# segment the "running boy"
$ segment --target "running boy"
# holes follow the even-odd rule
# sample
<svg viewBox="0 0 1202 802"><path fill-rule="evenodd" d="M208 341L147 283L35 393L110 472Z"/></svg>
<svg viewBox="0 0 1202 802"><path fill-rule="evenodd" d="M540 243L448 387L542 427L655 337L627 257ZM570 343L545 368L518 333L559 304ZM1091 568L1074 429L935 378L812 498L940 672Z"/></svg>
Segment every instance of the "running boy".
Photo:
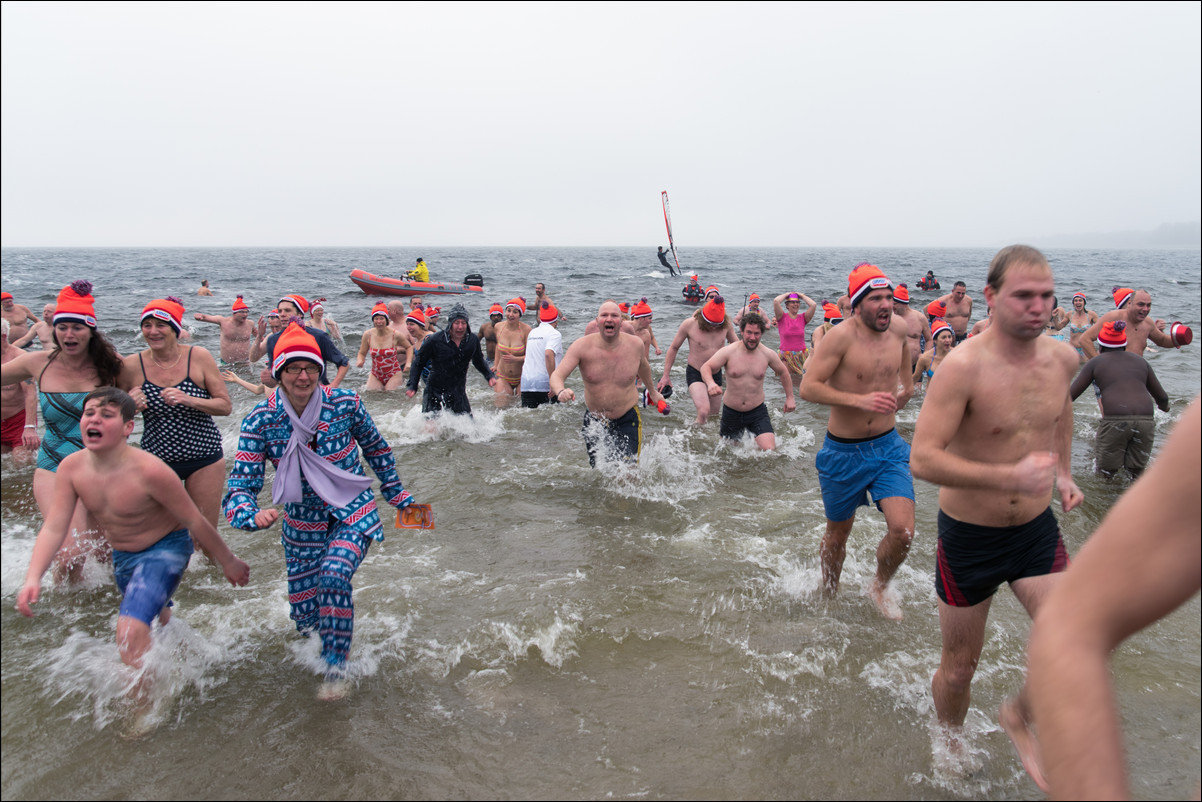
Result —
<svg viewBox="0 0 1202 802"><path fill-rule="evenodd" d="M151 627L156 615L163 625L171 618L168 605L193 552L193 537L217 561L232 585L247 585L249 566L235 555L191 499L176 474L161 459L126 443L134 427L136 405L127 393L115 387L102 387L86 395L80 426L84 449L66 456L58 466L55 500L37 537L24 584L18 594L17 607L24 616L33 616L31 605L39 600L41 579L64 541L77 499L81 500L113 547L113 568L117 585L122 594L116 638L123 663L138 668L150 645Z"/></svg>

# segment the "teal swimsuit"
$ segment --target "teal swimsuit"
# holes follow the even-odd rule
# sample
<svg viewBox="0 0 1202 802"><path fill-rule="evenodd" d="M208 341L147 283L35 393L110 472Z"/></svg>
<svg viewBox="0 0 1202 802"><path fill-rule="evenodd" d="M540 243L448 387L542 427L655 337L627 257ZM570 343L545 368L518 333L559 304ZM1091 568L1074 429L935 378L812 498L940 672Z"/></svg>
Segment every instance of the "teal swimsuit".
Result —
<svg viewBox="0 0 1202 802"><path fill-rule="evenodd" d="M54 472L63 458L83 448L80 426L84 403L89 391L79 392L44 392L39 388L44 368L38 378L39 390L39 402L45 430L38 453L37 467Z"/></svg>

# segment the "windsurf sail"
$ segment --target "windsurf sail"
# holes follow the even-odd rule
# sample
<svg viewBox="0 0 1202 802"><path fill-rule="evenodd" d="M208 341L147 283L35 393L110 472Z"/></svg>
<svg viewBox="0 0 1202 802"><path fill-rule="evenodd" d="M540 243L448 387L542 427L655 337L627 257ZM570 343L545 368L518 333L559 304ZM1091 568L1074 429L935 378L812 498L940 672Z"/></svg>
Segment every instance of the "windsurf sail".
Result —
<svg viewBox="0 0 1202 802"><path fill-rule="evenodd" d="M676 249L674 243L672 228L670 217L668 193L663 190L662 197L664 215L670 249L678 272L672 271L670 266L670 273L675 276L683 273L679 261Z"/></svg>

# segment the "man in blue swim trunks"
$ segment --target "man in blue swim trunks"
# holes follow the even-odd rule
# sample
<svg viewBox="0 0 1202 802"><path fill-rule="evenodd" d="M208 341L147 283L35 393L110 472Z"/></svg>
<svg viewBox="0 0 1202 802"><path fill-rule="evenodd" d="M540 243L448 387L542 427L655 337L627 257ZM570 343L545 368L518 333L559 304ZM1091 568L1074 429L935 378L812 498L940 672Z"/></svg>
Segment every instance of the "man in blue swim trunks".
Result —
<svg viewBox="0 0 1202 802"><path fill-rule="evenodd" d="M173 470L157 457L126 444L134 426L136 405L127 393L115 387L102 387L86 396L80 428L84 449L64 457L58 467L54 502L38 535L17 606L22 615L33 616L31 605L39 600L41 579L65 538L76 501L80 500L113 546L114 577L122 594L116 636L122 662L137 669L150 646L152 625L156 617L164 625L170 619L169 603L193 552L193 538L218 562L231 585L246 585L250 568L229 549L210 521L198 509Z"/></svg>
<svg viewBox="0 0 1202 802"><path fill-rule="evenodd" d="M1069 562L1051 506L1054 488L1066 513L1081 503L1083 496L1071 476L1073 417L1069 388L1078 366L1078 354L1068 343L1041 335L1052 311L1055 288L1052 271L1044 255L1030 246L1009 246L992 260L984 293L994 317L989 328L953 350L940 364L940 381L931 384L918 419L913 442L913 474L941 486L935 583L939 601L943 656L931 683L935 709L945 737L954 743L969 709L971 680L981 654L992 595L1005 582L1033 618ZM1040 783L1038 760L1025 723L1029 718L1025 686L1018 696L1004 703L999 715L1029 773Z"/></svg>
<svg viewBox="0 0 1202 802"><path fill-rule="evenodd" d="M883 615L897 621L903 617L898 602L886 592L890 580L907 555L914 530L914 491L909 466L909 447L895 430L896 411L907 403L913 391L907 324L893 313L893 285L877 266L862 262L850 273L848 295L851 314L842 325L832 328L812 352L799 391L804 400L831 406L826 439L816 458L827 522L820 553L824 587L831 596L837 592L847 542L858 507L868 505L868 494L886 517L887 531L876 550L877 570L868 593Z"/></svg>

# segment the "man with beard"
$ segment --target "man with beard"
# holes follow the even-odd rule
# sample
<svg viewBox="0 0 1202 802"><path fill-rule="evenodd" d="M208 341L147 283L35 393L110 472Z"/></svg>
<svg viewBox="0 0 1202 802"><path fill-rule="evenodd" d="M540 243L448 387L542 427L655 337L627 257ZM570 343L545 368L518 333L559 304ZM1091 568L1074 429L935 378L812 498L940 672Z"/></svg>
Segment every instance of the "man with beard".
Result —
<svg viewBox="0 0 1202 802"><path fill-rule="evenodd" d="M471 408L466 392L466 380L468 368L473 365L487 380L490 387L495 387L496 377L485 361L479 338L470 331L468 315L462 303L456 303L449 312L447 328L425 337L415 355L407 384L406 395L411 399L415 394L428 364L430 368L423 397L423 412L429 413L444 409L456 414L471 414ZM420 312L415 312L409 317L420 318Z"/></svg>
<svg viewBox="0 0 1202 802"><path fill-rule="evenodd" d="M787 414L796 408L791 378L782 359L771 348L759 347L766 324L759 312L749 311L742 315L740 328L743 340L723 347L702 366L701 375L711 396L723 396L720 436L737 440L745 429L751 431L760 450L774 450L775 438L765 400L764 381L767 369L771 367L781 382L785 392L786 399L783 409ZM726 391L713 380L714 371L719 371L727 367L728 384Z"/></svg>
<svg viewBox="0 0 1202 802"><path fill-rule="evenodd" d="M583 433L591 467L595 467L599 451L610 451L632 462L637 461L641 443L641 418L639 414L636 379L640 379L649 390L650 403L657 406L663 403L663 396L652 387L651 371L642 340L637 336L623 333L621 312L616 302L607 299L600 307L597 316L598 332L581 337L572 344L550 379L551 393L561 402L575 400L574 390L565 387L566 378L579 366L584 385L586 411L584 415Z"/></svg>
<svg viewBox="0 0 1202 802"><path fill-rule="evenodd" d="M1142 356L1150 339L1157 345L1166 348L1180 347L1192 341L1192 333L1187 326L1173 326L1186 336L1177 335L1180 339L1175 338L1172 331L1165 331L1166 322L1162 319L1149 319L1153 299L1146 290L1133 290L1129 288L1115 288L1113 294L1116 308L1102 316L1081 336L1080 342L1086 356L1091 359L1098 354L1095 344L1102 329L1108 323L1120 320L1126 321L1127 350Z"/></svg>
<svg viewBox="0 0 1202 802"><path fill-rule="evenodd" d="M1006 582L1033 619L1069 562L1051 504L1055 488L1066 513L1084 500L1071 475L1073 412L1068 389L1078 367L1078 354L1068 343L1041 335L1053 309L1055 285L1052 270L1043 254L1030 246L1016 245L1001 249L991 262L984 294L994 316L990 327L946 356L928 391L916 425L911 463L914 475L940 486L935 582L942 640L941 662L932 680L933 705L949 746L955 748L969 708L971 681L981 656L992 595ZM1001 707L1000 718L1028 771L1042 787L1035 747L1026 729L1029 707L1025 688Z"/></svg>
<svg viewBox="0 0 1202 802"><path fill-rule="evenodd" d="M686 372L686 383L697 412L695 424L704 425L710 416L717 415L721 405L721 397L708 394L706 385L701 376L700 370L707 360L726 344L738 341L726 312L724 302L716 287L710 287L703 307L682 322L665 356L662 375L656 389L662 392L670 383L670 374L679 349L687 340L689 351ZM719 372L714 375L714 380L720 387L723 383L723 375Z"/></svg>
<svg viewBox="0 0 1202 802"><path fill-rule="evenodd" d="M886 518L887 530L877 549L877 571L868 593L883 615L897 621L903 617L898 603L885 595L888 584L908 552L914 529L914 491L909 466L909 447L895 430L896 412L911 398L913 386L906 322L893 315L893 285L877 266L862 262L849 275L848 296L852 313L841 325L831 329L810 358L799 390L804 400L831 406L826 439L816 458L827 522L820 552L824 588L831 596L837 592L847 541L859 506L867 506L869 493Z"/></svg>

